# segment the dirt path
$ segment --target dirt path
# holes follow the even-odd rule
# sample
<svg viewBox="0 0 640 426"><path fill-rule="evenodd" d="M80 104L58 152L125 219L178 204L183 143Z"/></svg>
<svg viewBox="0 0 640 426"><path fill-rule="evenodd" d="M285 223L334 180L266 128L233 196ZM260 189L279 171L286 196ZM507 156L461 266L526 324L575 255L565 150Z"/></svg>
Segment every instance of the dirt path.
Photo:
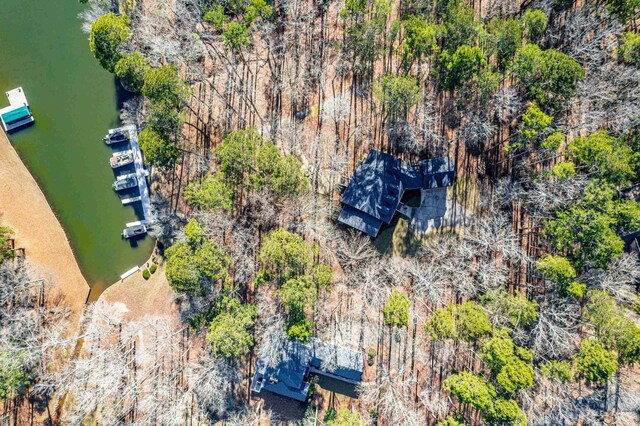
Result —
<svg viewBox="0 0 640 426"><path fill-rule="evenodd" d="M0 224L7 225L13 229L17 247L25 247L27 260L34 277L47 279L54 287L55 291L63 295L72 308L75 315L79 316L82 311L89 289L88 285L80 270L63 229L36 182L10 143L5 133L0 129Z"/></svg>

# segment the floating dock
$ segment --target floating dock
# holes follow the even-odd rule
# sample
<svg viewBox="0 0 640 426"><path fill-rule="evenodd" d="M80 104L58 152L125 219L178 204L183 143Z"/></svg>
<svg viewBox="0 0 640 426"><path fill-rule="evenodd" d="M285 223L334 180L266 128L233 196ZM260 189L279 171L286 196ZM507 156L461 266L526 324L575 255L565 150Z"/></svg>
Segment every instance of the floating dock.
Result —
<svg viewBox="0 0 640 426"><path fill-rule="evenodd" d="M136 266L131 269L127 271L120 276L121 280L123 280L130 276L139 270L139 266Z"/></svg>
<svg viewBox="0 0 640 426"><path fill-rule="evenodd" d="M142 222L138 221L138 222L129 223L122 233L122 238L130 238L146 234L147 232L146 226Z"/></svg>
<svg viewBox="0 0 640 426"><path fill-rule="evenodd" d="M10 104L10 106L0 109L0 121L5 131L11 131L35 121L31 114L27 100L22 87L18 87L18 88L5 92Z"/></svg>
<svg viewBox="0 0 640 426"><path fill-rule="evenodd" d="M142 204L144 217L143 224L149 223L153 218L150 199L150 194L146 179L149 173L144 167L142 153L138 141L138 136L136 127L132 125L124 128L129 131L130 137L130 144L133 151L135 169L138 181L138 186Z"/></svg>
<svg viewBox="0 0 640 426"><path fill-rule="evenodd" d="M123 205L131 204L142 200L142 197L138 196L137 197L133 197L127 198L122 199L121 201Z"/></svg>
<svg viewBox="0 0 640 426"><path fill-rule="evenodd" d="M108 145L112 145L127 142L129 142L129 138L126 135L126 130L123 128L117 128L109 130L107 135L103 138L104 142Z"/></svg>
<svg viewBox="0 0 640 426"><path fill-rule="evenodd" d="M137 202L141 202L143 210L143 221L127 223L122 236L127 235L129 228L138 228L141 224L146 234L146 225L151 222L153 218L150 199L150 194L146 179L149 173L144 167L142 153L138 141L138 136L136 127L132 125L108 130L108 134L105 138L106 141L110 135L121 135L128 138L127 140L130 144L130 150L120 152L132 153L135 172L117 177L114 187L115 188L118 182L127 179L135 178L139 192L139 196L125 198L121 200L123 206Z"/></svg>

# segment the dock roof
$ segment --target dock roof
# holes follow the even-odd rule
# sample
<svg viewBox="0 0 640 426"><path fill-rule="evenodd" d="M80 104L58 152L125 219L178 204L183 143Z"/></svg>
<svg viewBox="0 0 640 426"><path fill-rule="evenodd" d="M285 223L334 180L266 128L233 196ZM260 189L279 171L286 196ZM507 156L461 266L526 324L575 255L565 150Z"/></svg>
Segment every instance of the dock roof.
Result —
<svg viewBox="0 0 640 426"><path fill-rule="evenodd" d="M3 121L8 125L14 122L21 120L30 116L31 115L28 106L21 106L16 108L15 108L5 112L1 115Z"/></svg>

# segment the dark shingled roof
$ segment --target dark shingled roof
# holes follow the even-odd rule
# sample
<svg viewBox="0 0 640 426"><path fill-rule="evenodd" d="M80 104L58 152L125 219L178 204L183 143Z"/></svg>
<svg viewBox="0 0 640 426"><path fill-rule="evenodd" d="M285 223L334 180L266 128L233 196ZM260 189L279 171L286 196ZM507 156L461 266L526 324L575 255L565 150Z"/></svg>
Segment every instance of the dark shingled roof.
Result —
<svg viewBox="0 0 640 426"><path fill-rule="evenodd" d="M364 364L363 353L331 344L325 343L317 339L313 339L309 344L304 344L297 341L289 342L288 346L282 360L274 367L268 367L261 358L256 359L255 372L251 384L251 390L257 393L264 389L274 393L300 401L306 400L309 384L305 379L310 371L352 383L356 383L361 380Z"/></svg>
<svg viewBox="0 0 640 426"><path fill-rule="evenodd" d="M369 235L376 236L382 225L382 221L371 216L348 205L344 205L344 206L338 219L341 223L348 225Z"/></svg>
<svg viewBox="0 0 640 426"><path fill-rule="evenodd" d="M390 222L394 214L404 189L398 175L401 160L390 155L378 151L372 150L364 161L358 165L351 180L344 193L342 200L344 204L350 206L386 223Z"/></svg>
<svg viewBox="0 0 640 426"><path fill-rule="evenodd" d="M409 165L397 157L375 150L371 150L367 158L358 165L342 197L343 208L338 220L342 223L357 229L373 237L377 236L383 222L389 224L392 220L397 210L405 190L420 189L430 189L452 185L455 174L453 163L449 157L443 157L424 160L416 165Z"/></svg>
<svg viewBox="0 0 640 426"><path fill-rule="evenodd" d="M306 401L309 383L304 380L308 373L310 356L309 349L304 345L296 341L297 342L290 342L282 360L274 367L268 367L264 361L259 358L256 360L255 371L251 385L251 390L258 393L263 389L300 401Z"/></svg>
<svg viewBox="0 0 640 426"><path fill-rule="evenodd" d="M364 358L361 352L329 343L325 343L319 340L315 339L311 343L312 357L310 363L311 371L315 373L327 375L336 378L352 383L357 383L361 381L364 367Z"/></svg>

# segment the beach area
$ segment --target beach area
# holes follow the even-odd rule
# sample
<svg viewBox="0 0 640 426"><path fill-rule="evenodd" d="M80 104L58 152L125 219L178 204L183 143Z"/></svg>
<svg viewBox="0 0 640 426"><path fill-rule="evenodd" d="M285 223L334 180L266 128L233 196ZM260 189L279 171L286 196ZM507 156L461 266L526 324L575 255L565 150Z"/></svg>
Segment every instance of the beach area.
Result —
<svg viewBox="0 0 640 426"><path fill-rule="evenodd" d="M16 247L25 248L28 265L34 277L46 279L57 293L62 294L76 316L82 312L90 288L77 263L66 235L58 220L37 183L24 164L4 132L0 130L0 224L11 227L14 232Z"/></svg>

